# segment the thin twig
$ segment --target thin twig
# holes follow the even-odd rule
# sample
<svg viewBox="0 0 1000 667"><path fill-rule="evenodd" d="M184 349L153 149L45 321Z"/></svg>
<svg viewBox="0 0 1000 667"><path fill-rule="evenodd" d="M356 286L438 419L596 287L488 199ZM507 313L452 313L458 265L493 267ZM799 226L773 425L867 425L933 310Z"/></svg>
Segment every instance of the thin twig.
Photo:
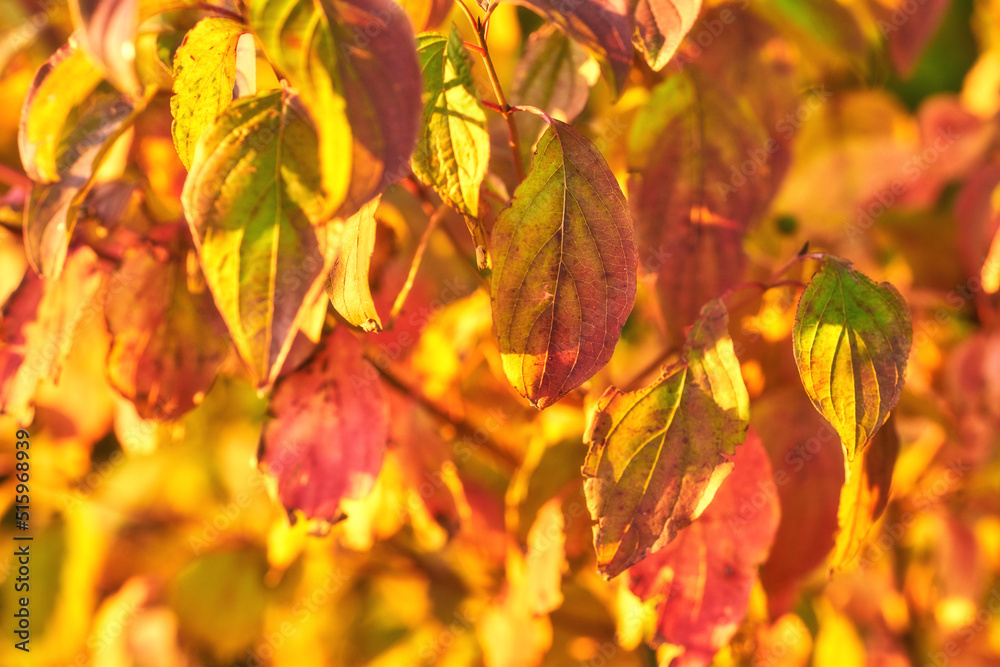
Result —
<svg viewBox="0 0 1000 667"><path fill-rule="evenodd" d="M486 13L486 20L477 19L463 0L458 0L458 4L462 8L474 30L481 53L501 114L507 123L509 134L509 143L514 159L514 166L518 183L524 180L525 172L520 146L519 132L513 117L511 108L506 99L488 48L486 37L489 19L496 4L494 3Z"/></svg>
<svg viewBox="0 0 1000 667"><path fill-rule="evenodd" d="M431 216L418 244L406 279L393 304L388 321L387 328L392 329L395 321L400 313L411 290L431 234L448 210L448 204L442 203Z"/></svg>

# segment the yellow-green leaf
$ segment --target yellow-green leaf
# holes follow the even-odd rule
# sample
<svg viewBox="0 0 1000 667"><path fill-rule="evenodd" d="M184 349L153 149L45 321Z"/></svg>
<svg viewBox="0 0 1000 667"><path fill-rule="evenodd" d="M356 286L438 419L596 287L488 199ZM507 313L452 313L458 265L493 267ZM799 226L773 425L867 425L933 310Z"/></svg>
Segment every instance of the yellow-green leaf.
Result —
<svg viewBox="0 0 1000 667"><path fill-rule="evenodd" d="M171 128L173 139L182 163L189 169L198 138L222 110L231 103L236 79L236 48L244 26L228 18L210 17L198 22L186 35L173 59L174 93L170 103L173 120Z"/></svg>
<svg viewBox="0 0 1000 667"><path fill-rule="evenodd" d="M638 257L632 221L623 193L600 153L591 142L565 123L554 120L539 142L531 172L516 190L511 203L499 216L492 231L491 245L494 267L491 283L493 316L505 373L515 389L539 410L549 406L600 370L610 359L635 298Z"/></svg>
<svg viewBox="0 0 1000 667"><path fill-rule="evenodd" d="M840 436L847 458L850 462L884 423L889 413L899 400L912 338L912 327L908 309L900 293L889 283L877 284L853 268L844 260L828 256L800 298L793 333L793 350L799 374L806 392L815 407Z"/></svg>
<svg viewBox="0 0 1000 667"><path fill-rule="evenodd" d="M291 346L305 307L319 296L332 261L341 224L327 221L316 152L316 132L293 92L271 90L236 101L221 113L215 124L200 137L181 198L192 231L205 277L237 348L260 389L271 387Z"/></svg>
<svg viewBox="0 0 1000 667"><path fill-rule="evenodd" d="M382 325L373 300L369 284L369 271L371 255L374 249L377 225L375 214L380 198L377 197L364 205L358 212L346 220L340 247L326 284L326 291L335 310L349 323L368 332L381 330Z"/></svg>
<svg viewBox="0 0 1000 667"><path fill-rule="evenodd" d="M728 315L721 300L706 304L701 317L689 332L681 361L665 369L660 377L640 390L624 393L611 386L598 402L586 437L589 450L583 469L588 507L594 522L594 542L600 571L610 579L668 544L679 530L693 522L709 504L722 481L731 473L736 447L746 439L749 422L749 398L728 331Z"/></svg>
<svg viewBox="0 0 1000 667"><path fill-rule="evenodd" d="M417 42L424 89L424 113L419 137L411 162L414 174L422 181L435 189L442 198L467 217L478 218L479 190L487 171L490 153L490 141L486 123L486 115L476 90L461 36L454 24L448 37L434 33L421 34Z"/></svg>

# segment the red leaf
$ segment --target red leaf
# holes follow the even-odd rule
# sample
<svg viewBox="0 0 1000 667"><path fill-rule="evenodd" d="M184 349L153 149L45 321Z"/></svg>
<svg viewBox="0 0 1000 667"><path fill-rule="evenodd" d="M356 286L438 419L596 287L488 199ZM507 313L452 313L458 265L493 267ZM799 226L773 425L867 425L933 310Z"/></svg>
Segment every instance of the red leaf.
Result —
<svg viewBox="0 0 1000 667"><path fill-rule="evenodd" d="M127 254L111 285L119 289L110 293L105 309L108 328L114 339L107 360L110 380L117 390L134 403L140 417L161 420L174 419L196 406L210 387L230 347L226 327L207 289L192 293L183 263L177 258L171 259L165 249L148 246Z"/></svg>
<svg viewBox="0 0 1000 667"><path fill-rule="evenodd" d="M385 401L375 370L363 356L360 342L344 327L339 327L321 343L312 359L295 373L279 381L271 399L270 410L275 417L264 426L258 457L262 468L277 478L279 498L289 511L300 510L308 517L334 521L342 516L339 505L342 498L362 498L372 490L381 465L388 432L388 418Z"/></svg>
<svg viewBox="0 0 1000 667"><path fill-rule="evenodd" d="M683 38L688 32L697 18L702 5L701 0L636 0L634 11L638 43L646 58L647 63L655 71L661 70L670 60Z"/></svg>
<svg viewBox="0 0 1000 667"><path fill-rule="evenodd" d="M761 571L761 580L767 593L770 612L774 618L790 609L795 601L800 581L822 563L834 546L839 498L844 480L844 458L837 434L814 410L805 394L796 386L763 397L755 403L751 412L751 421L766 447L771 459L781 505L781 521L771 554Z"/></svg>
<svg viewBox="0 0 1000 667"><path fill-rule="evenodd" d="M643 600L658 598L655 646L665 642L685 648L685 652L677 661L684 665L707 665L718 650L730 641L746 613L750 592L757 575L757 568L768 556L779 522L779 506L769 460L759 438L751 430L745 443L737 448L734 471L721 485L714 499L699 519L678 534L677 540L628 570L630 589Z"/></svg>
<svg viewBox="0 0 1000 667"><path fill-rule="evenodd" d="M879 30L887 40L893 64L897 72L904 78L909 78L918 62L923 51L937 30L950 3L946 0L924 0L918 4L890 3L889 7L878 1L870 3Z"/></svg>

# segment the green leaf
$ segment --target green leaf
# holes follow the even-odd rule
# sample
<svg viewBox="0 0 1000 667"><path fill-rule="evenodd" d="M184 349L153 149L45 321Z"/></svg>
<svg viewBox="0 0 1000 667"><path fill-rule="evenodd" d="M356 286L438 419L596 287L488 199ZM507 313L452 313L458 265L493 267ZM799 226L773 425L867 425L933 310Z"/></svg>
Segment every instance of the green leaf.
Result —
<svg viewBox="0 0 1000 667"><path fill-rule="evenodd" d="M463 214L472 218L478 218L479 190L487 172L490 153L490 141L486 123L486 114L475 87L461 35L453 24L449 37L433 33L419 35L417 44L424 88L424 111L420 134L411 162L414 174L426 184L434 188L442 198Z"/></svg>
<svg viewBox="0 0 1000 667"><path fill-rule="evenodd" d="M749 398L728 331L728 315L721 300L708 303L688 335L683 359L665 370L657 380L636 391L624 393L611 386L600 399L593 414L586 439L589 450L583 469L588 507L594 522L594 541L600 571L610 579L669 543L679 530L690 524L708 505L722 481L731 473L736 447L746 439L749 422Z"/></svg>
<svg viewBox="0 0 1000 667"><path fill-rule="evenodd" d="M318 130L321 172L330 210L347 217L380 193L387 185L407 175L421 112L421 83L412 28L402 8L392 0L262 0L252 4L250 21L270 61L299 93Z"/></svg>
<svg viewBox="0 0 1000 667"><path fill-rule="evenodd" d="M99 72L87 63L85 56L73 46L67 45L57 51L37 72L24 103L18 141L26 173L40 184L32 188L26 208L24 238L28 261L35 270L50 278L57 277L64 267L69 242L76 220L76 211L92 185L94 174L115 141L129 126L142 105L137 106L102 78Z"/></svg>
<svg viewBox="0 0 1000 667"><path fill-rule="evenodd" d="M612 356L621 329L632 308L636 292L637 247L629 209L617 181L595 146L570 126L554 120L540 140L531 172L516 190L510 205L499 215L492 232L491 247L494 264L491 286L493 316L505 373L515 389L539 410L549 406L600 370Z"/></svg>
<svg viewBox="0 0 1000 667"><path fill-rule="evenodd" d="M340 226L327 221L316 152L316 132L293 92L271 90L236 101L219 116L214 126L201 135L181 198L208 285L238 349L259 388L266 389L273 383L293 342L305 305L315 302L332 262Z"/></svg>
<svg viewBox="0 0 1000 667"><path fill-rule="evenodd" d="M171 128L173 139L182 163L189 169L199 135L212 123L219 112L231 103L236 79L236 47L244 27L237 22L227 18L209 17L198 22L186 35L173 59L174 93L170 103L173 120Z"/></svg>
<svg viewBox="0 0 1000 667"><path fill-rule="evenodd" d="M803 385L814 406L840 436L847 458L850 462L883 424L900 397L912 338L912 328L908 308L898 291L888 283L875 283L839 258L827 257L800 298L793 333L794 356Z"/></svg>
<svg viewBox="0 0 1000 667"><path fill-rule="evenodd" d="M326 284L326 291L334 308L347 322L368 332L379 331L383 328L370 291L369 278L370 259L374 249L377 225L375 215L380 198L375 198L366 204L355 214L346 220L340 248Z"/></svg>

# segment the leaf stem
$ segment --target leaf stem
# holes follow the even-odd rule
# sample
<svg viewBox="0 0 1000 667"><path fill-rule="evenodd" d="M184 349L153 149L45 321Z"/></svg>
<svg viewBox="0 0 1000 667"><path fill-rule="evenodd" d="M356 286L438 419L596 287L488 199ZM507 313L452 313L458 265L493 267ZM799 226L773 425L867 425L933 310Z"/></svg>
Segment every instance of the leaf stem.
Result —
<svg viewBox="0 0 1000 667"><path fill-rule="evenodd" d="M430 237L438 222L443 218L449 207L446 203L442 203L432 214L418 244L406 279L393 304L388 321L387 328L391 329L395 321L400 313L411 290Z"/></svg>
<svg viewBox="0 0 1000 667"><path fill-rule="evenodd" d="M519 133L512 114L512 109L506 99L488 48L486 36L491 15L498 3L494 2L487 11L484 20L477 19L463 0L458 0L458 4L466 15L476 34L477 41L488 76L498 103L499 111L503 117L508 127L509 137L509 144L513 157L515 171L518 184L524 180L525 172L520 145Z"/></svg>

